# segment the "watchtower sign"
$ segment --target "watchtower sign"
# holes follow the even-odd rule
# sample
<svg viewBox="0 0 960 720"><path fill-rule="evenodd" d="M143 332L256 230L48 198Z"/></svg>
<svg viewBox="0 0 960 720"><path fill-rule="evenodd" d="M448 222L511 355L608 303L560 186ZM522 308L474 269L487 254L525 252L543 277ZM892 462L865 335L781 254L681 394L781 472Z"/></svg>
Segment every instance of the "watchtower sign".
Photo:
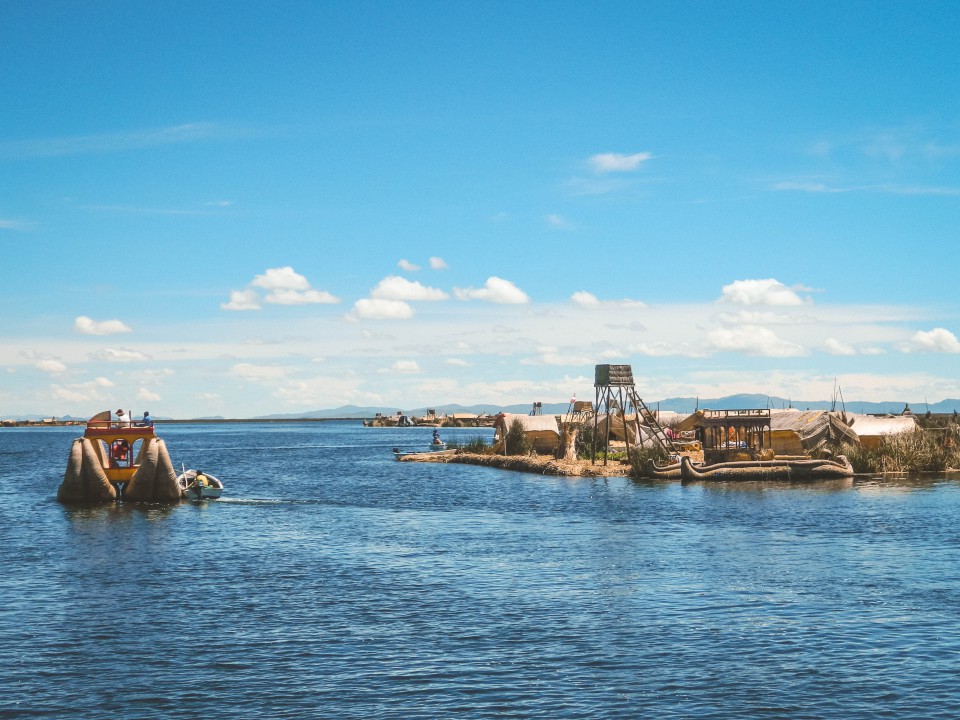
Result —
<svg viewBox="0 0 960 720"><path fill-rule="evenodd" d="M631 365L622 365L600 364L595 366L595 387L613 386L624 387L633 387L634 383Z"/></svg>

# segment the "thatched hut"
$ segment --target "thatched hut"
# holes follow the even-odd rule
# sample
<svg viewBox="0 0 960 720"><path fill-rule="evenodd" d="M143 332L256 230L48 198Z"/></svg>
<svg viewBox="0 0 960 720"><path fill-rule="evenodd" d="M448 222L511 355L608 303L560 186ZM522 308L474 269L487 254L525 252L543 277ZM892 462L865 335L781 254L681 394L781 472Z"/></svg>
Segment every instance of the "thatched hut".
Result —
<svg viewBox="0 0 960 720"><path fill-rule="evenodd" d="M560 432L556 417L552 415L533 415L501 413L495 417L494 426L495 430L494 447L497 452L504 452L504 440L514 422L520 422L525 438L535 452L542 454L552 454L556 453L560 440Z"/></svg>
<svg viewBox="0 0 960 720"><path fill-rule="evenodd" d="M829 445L837 445L844 443L855 445L859 443L858 434L845 423L841 414L836 412L787 409L771 411L771 433L773 451L779 456L806 455L814 453Z"/></svg>
<svg viewBox="0 0 960 720"><path fill-rule="evenodd" d="M910 413L906 415L849 415L850 427L855 431L859 438L861 446L865 449L876 449L884 438L890 438L901 434L915 432L921 428L916 417Z"/></svg>

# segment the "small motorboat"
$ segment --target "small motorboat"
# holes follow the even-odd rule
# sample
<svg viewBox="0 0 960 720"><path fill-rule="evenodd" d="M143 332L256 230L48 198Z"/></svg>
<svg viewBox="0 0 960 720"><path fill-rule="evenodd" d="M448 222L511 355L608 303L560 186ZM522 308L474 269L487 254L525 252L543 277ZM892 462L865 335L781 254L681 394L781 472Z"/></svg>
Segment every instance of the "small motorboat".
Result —
<svg viewBox="0 0 960 720"><path fill-rule="evenodd" d="M223 491L223 485L221 481L211 474L193 469L185 470L178 476L177 481L185 498L193 500L203 500L220 498Z"/></svg>

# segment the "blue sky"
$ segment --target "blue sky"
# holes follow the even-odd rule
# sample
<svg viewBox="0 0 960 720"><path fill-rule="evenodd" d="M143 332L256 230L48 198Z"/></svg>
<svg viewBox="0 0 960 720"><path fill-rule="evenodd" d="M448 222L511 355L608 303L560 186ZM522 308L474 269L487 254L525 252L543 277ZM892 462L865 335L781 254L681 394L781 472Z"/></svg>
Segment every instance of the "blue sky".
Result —
<svg viewBox="0 0 960 720"><path fill-rule="evenodd" d="M352 404L408 408L453 402L526 403L591 397L595 363L630 363L645 399L755 392L799 399L828 399L838 381L846 399L921 401L960 397L960 301L956 282L960 217L960 76L957 53L960 7L953 3L571 3L419 2L411 3L43 2L0 5L0 417L31 413L87 415L117 405L169 416L251 416Z"/></svg>

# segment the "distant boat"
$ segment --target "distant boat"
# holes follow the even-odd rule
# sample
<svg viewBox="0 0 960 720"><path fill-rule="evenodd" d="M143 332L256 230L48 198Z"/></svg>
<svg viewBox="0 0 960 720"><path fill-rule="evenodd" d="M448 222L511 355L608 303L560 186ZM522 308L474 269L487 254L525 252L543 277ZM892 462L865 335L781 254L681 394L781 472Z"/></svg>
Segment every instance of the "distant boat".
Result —
<svg viewBox="0 0 960 720"><path fill-rule="evenodd" d="M420 451L402 451L398 448L393 448L393 452L396 460L400 460L417 457L418 458L424 458L453 455L457 454L458 450L455 448Z"/></svg>
<svg viewBox="0 0 960 720"><path fill-rule="evenodd" d="M177 480L185 498L193 500L203 500L220 498L224 488L220 480L206 472L199 472L194 469L184 470Z"/></svg>

